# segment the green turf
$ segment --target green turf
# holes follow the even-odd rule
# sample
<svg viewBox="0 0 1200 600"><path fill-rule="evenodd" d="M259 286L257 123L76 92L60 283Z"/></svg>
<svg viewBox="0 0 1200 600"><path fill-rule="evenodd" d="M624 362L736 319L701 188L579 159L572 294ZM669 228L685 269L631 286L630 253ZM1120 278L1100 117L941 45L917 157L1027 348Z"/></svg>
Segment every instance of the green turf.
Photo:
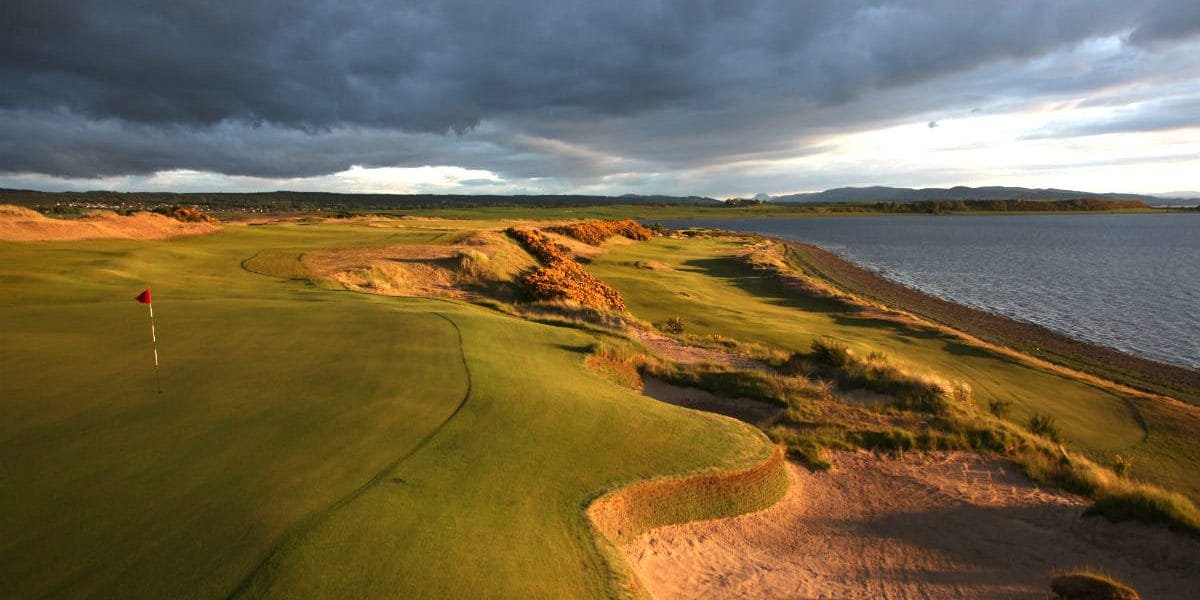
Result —
<svg viewBox="0 0 1200 600"><path fill-rule="evenodd" d="M850 313L833 302L804 297L784 289L773 276L747 268L735 255L741 244L717 239L682 240L658 238L649 243L609 245L607 253L595 257L588 269L620 291L633 314L658 323L678 314L691 334L717 334L741 340L764 343L792 351L807 351L813 339L831 337L862 353L881 351L902 366L969 382L981 407L986 408L989 400L1001 398L1013 401L1012 419L1023 423L1032 413L1050 413L1075 448L1106 464L1118 453L1137 455L1144 468L1137 473L1200 499L1200 451L1193 442L1200 429L1182 426L1177 419L1160 417L1160 411L1147 410L1143 403L1113 391L1038 369L944 335ZM638 268L634 262L654 260L675 267L669 271Z"/></svg>
<svg viewBox="0 0 1200 600"><path fill-rule="evenodd" d="M619 387L582 367L583 350L595 340L590 333L527 322L453 302L372 296L332 290L293 278L288 254L358 244L449 243L462 233L452 224L440 228L390 229L362 225L231 227L221 234L163 242L0 243L0 382L0 597L532 597L594 597L611 595L615 579L581 512L588 499L605 488L646 477L744 465L765 458L770 448L762 434L734 421L660 404ZM155 393L146 309L131 298L149 281L154 287L164 394ZM249 271L257 254L272 277Z"/></svg>

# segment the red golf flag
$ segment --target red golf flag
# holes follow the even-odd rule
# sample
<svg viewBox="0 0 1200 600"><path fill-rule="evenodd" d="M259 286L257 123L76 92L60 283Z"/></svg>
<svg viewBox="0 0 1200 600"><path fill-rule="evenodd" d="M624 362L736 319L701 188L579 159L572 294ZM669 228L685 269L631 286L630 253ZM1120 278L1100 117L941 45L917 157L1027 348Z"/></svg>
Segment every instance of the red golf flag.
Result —
<svg viewBox="0 0 1200 600"><path fill-rule="evenodd" d="M135 297L138 302L146 304L150 304L152 302L151 297L151 292L150 288L148 288Z"/></svg>

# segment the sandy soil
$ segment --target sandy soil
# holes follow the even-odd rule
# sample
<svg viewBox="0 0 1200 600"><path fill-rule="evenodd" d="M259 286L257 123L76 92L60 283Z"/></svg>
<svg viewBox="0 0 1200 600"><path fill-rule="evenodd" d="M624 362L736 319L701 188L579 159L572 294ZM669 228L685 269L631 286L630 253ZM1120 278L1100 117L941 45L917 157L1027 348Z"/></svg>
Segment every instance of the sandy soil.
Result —
<svg viewBox="0 0 1200 600"><path fill-rule="evenodd" d="M759 426L770 422L784 409L771 404L749 398L726 398L701 389L674 385L654 377L643 375L643 394L661 401L688 408L707 411L732 417Z"/></svg>
<svg viewBox="0 0 1200 600"><path fill-rule="evenodd" d="M621 549L655 598L1048 598L1052 573L1083 566L1098 568L1133 586L1145 598L1193 598L1200 590L1200 543L1165 529L1080 517L1087 504L1082 498L1039 489L1006 463L969 454L910 454L895 459L850 452L833 454L834 471L813 473L790 463L791 487L784 499L769 509L735 518L664 527L650 532Z"/></svg>
<svg viewBox="0 0 1200 600"><path fill-rule="evenodd" d="M461 297L465 294L456 286L455 255L461 248L450 246L395 245L378 247L354 247L308 253L304 259L306 265L319 277L337 282L352 290L388 295L415 296Z"/></svg>
<svg viewBox="0 0 1200 600"><path fill-rule="evenodd" d="M747 370L770 370L767 366L760 361L741 355L714 349L686 345L673 338L652 330L642 329L630 329L629 334L637 339L655 355L683 364L695 364L708 362L728 365L736 369Z"/></svg>
<svg viewBox="0 0 1200 600"><path fill-rule="evenodd" d="M0 240L15 241L67 241L91 239L161 239L210 233L220 230L220 226L209 223L186 223L162 215L150 213L139 213L126 217L102 210L77 219L55 219L46 217L35 211L13 206L0 206Z"/></svg>

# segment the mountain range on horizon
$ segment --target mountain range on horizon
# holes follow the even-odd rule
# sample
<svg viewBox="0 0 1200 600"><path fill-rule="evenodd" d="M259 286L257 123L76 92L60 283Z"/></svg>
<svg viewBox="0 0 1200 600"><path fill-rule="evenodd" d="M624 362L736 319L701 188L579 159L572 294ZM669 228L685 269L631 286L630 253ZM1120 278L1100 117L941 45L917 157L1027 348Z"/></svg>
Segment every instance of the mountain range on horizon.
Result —
<svg viewBox="0 0 1200 600"><path fill-rule="evenodd" d="M1173 192L1165 194L1100 193L1050 188L1033 188L1002 186L986 186L978 187L958 186L947 188L906 188L883 186L841 187L818 192L783 195L771 197L771 202L784 203L878 202L907 202L933 200L1067 200L1086 197L1113 200L1138 200L1153 205L1160 205L1183 199L1190 200L1200 199L1200 192Z"/></svg>
<svg viewBox="0 0 1200 600"><path fill-rule="evenodd" d="M394 202L400 205L422 204L441 205L463 201L489 204L526 201L531 203L600 204L626 203L639 204L661 203L678 204L722 204L721 200L704 196L625 194L617 196L574 194L406 194L306 191L234 192L122 192L95 190L83 192L46 192L34 190L0 188L0 203L40 204L52 199L115 201L223 203L244 201L249 198L296 201L343 201L352 204L386 205ZM1002 186L931 188L907 188L884 186L831 188L824 191L773 196L765 193L754 194L753 200L783 204L909 202L935 200L1038 200L1055 201L1088 198L1111 200L1137 200L1153 206L1190 205L1200 204L1200 191L1185 191L1150 194L1116 193L1101 193L1051 188L1033 188Z"/></svg>

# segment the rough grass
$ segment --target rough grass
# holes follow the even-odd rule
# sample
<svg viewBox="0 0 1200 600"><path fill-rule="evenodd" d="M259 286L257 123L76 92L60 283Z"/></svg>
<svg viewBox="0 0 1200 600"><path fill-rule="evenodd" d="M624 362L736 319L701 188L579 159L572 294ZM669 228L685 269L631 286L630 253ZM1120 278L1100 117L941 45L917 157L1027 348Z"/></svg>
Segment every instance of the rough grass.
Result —
<svg viewBox="0 0 1200 600"><path fill-rule="evenodd" d="M810 353L813 340L832 339L865 358L878 351L899 369L915 373L936 373L942 380L966 382L981 412L987 413L992 402L1007 408L1004 420L1024 424L1032 414L1049 414L1074 452L1098 462L1109 462L1115 453L1137 460L1135 477L1200 498L1200 450L1194 441L1200 434L1200 414L1189 406L1132 396L1023 363L942 333L886 319L830 298L817 297L785 286L769 269L755 269L739 256L745 251L746 238L697 236L689 238L655 238L649 242L609 247L607 252L594 258L587 268L620 291L634 317L658 323L677 315L686 323L689 342L715 336L736 344L754 345L789 356ZM635 264L652 260L667 264L671 270L648 271ZM817 363L808 375L820 376Z"/></svg>

